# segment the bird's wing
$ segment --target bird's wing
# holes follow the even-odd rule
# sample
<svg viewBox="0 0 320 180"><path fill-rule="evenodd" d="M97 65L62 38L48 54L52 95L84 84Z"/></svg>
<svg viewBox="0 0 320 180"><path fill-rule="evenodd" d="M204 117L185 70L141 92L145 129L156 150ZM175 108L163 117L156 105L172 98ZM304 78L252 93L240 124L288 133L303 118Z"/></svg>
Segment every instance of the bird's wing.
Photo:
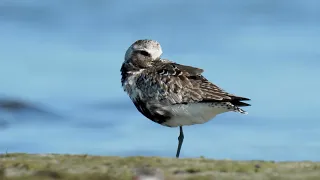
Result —
<svg viewBox="0 0 320 180"><path fill-rule="evenodd" d="M203 70L199 68L179 64L166 60L162 61L155 61L152 67L146 70L143 75L138 78L137 85L140 90L151 99L153 99L164 103L175 104L198 102L233 102L238 103L233 105L245 106L249 104L244 103L239 101L244 100L250 100L247 98L239 97L232 94L228 93L222 89L210 82L202 75Z"/></svg>

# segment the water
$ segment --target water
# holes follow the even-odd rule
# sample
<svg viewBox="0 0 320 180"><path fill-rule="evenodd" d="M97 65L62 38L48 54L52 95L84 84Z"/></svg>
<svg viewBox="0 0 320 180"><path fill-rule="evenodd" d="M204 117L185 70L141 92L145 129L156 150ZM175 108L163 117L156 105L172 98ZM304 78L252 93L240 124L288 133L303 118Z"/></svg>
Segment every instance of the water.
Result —
<svg viewBox="0 0 320 180"><path fill-rule="evenodd" d="M2 0L0 4L0 98L26 103L25 107L18 109L0 108L0 152L59 153L81 153L125 156L134 155L174 157L177 144L178 128L163 127L148 120L137 111L121 88L119 70L127 47L137 39L150 38L158 40L162 45L164 53L163 57L185 64L201 67L205 69L204 75L227 91L238 95L250 97L252 106L248 108L249 116L233 113L224 114L205 124L185 127L185 139L181 153L181 157L198 157L202 155L211 158L283 160L320 160L320 125L319 116L320 66L320 11L320 2L313 0L303 2L297 0L263 1L250 0L242 1L201 1L203 2L158 0L154 1L122 1L84 0L78 1Z"/></svg>

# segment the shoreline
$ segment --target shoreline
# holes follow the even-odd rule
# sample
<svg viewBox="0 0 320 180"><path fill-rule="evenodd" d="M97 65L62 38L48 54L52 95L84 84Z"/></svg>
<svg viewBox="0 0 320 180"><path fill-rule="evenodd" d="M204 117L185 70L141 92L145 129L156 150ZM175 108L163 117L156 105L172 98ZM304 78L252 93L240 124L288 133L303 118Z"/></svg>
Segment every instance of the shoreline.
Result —
<svg viewBox="0 0 320 180"><path fill-rule="evenodd" d="M180 180L184 179L189 180L205 180L214 179L229 180L233 179L254 180L258 179L287 180L296 180L300 179L307 180L316 180L320 179L320 162L302 161L290 161L282 162L253 160L251 161L221 160L207 159L203 157L199 158L183 158L179 159L173 158L133 156L129 157L103 156L80 154L36 154L14 153L7 153L5 154L0 154L0 179L13 180L45 180L50 179L73 180L83 180L87 179L94 180L122 180L131 179L136 175L150 175L161 179Z"/></svg>

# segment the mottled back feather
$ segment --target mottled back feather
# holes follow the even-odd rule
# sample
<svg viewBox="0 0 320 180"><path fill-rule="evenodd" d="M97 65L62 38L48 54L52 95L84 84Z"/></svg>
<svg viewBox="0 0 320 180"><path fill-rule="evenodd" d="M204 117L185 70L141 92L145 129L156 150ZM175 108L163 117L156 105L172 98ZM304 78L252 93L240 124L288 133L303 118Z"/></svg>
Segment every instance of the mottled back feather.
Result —
<svg viewBox="0 0 320 180"><path fill-rule="evenodd" d="M137 79L136 87L141 90L143 95L148 95L148 97L143 97L141 98L152 99L160 102L163 104L176 104L198 102L229 102L237 106L246 106L250 105L239 101L248 100L248 98L240 97L236 96L225 91L207 80L202 74L203 70L199 68L179 64L165 60L159 60L161 59L153 61L152 66L145 69Z"/></svg>

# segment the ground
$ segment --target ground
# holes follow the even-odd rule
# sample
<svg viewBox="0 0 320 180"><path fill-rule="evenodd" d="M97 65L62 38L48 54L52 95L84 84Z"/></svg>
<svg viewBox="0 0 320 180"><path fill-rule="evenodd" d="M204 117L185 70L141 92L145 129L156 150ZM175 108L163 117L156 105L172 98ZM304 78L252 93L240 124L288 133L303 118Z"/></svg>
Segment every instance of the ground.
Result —
<svg viewBox="0 0 320 180"><path fill-rule="evenodd" d="M132 178L136 168L147 167L150 169L155 169L164 174L166 180L234 180L304 180L320 180L320 162L284 162L262 161L240 161L207 159L203 157L186 159L184 158L179 159L173 158L149 157L115 157L101 156L79 155L53 154L7 154L0 154L0 180L50 180L54 179L63 180L128 180Z"/></svg>

